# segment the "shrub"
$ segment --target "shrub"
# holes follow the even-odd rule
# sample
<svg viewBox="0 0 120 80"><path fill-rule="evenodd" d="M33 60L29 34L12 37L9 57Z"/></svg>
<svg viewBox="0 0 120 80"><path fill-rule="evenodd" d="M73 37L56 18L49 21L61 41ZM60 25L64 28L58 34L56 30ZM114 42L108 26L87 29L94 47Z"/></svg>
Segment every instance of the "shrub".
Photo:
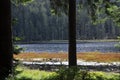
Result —
<svg viewBox="0 0 120 80"><path fill-rule="evenodd" d="M74 67L70 68L62 68L56 73L60 76L58 76L58 80L74 80L76 75L78 74L79 70L78 68Z"/></svg>
<svg viewBox="0 0 120 80"><path fill-rule="evenodd" d="M76 78L73 80L119 80L120 76L120 74L115 73L111 73L99 72L92 72L80 71L79 74L77 74Z"/></svg>
<svg viewBox="0 0 120 80"><path fill-rule="evenodd" d="M55 72L51 72L36 70L31 70L27 68L23 67L17 67L16 71L17 71L20 73L14 76L12 76L6 79L7 80L119 80L120 76L120 74L118 73L109 73L94 71L81 71L77 68L73 67L74 68L61 68L59 71Z"/></svg>
<svg viewBox="0 0 120 80"><path fill-rule="evenodd" d="M120 50L120 36L117 37L119 41L118 44L114 44L116 45L114 46Z"/></svg>

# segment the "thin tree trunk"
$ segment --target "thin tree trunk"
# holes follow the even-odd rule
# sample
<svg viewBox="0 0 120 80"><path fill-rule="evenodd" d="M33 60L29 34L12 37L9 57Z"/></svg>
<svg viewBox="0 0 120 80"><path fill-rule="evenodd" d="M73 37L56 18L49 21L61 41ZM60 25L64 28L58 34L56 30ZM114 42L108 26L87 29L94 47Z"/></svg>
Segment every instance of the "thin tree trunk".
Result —
<svg viewBox="0 0 120 80"><path fill-rule="evenodd" d="M69 67L76 66L77 66L76 52L76 0L69 0Z"/></svg>
<svg viewBox="0 0 120 80"><path fill-rule="evenodd" d="M4 80L9 74L10 73L12 72L12 40L11 35L12 37L11 30L11 11L10 4L10 0L1 0L0 3L0 11L1 9L0 14L0 80Z"/></svg>

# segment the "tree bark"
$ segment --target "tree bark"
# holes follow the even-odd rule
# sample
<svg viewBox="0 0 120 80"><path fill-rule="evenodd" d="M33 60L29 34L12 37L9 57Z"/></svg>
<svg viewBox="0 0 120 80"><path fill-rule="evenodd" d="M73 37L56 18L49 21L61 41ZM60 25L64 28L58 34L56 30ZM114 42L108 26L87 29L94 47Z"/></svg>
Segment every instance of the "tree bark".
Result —
<svg viewBox="0 0 120 80"><path fill-rule="evenodd" d="M76 52L76 0L69 0L69 67L76 66L77 66Z"/></svg>
<svg viewBox="0 0 120 80"><path fill-rule="evenodd" d="M0 3L0 11L1 9L0 14L0 80L4 80L9 74L10 73L12 72L12 36L11 32L12 34L11 27L11 11L10 0L1 0Z"/></svg>

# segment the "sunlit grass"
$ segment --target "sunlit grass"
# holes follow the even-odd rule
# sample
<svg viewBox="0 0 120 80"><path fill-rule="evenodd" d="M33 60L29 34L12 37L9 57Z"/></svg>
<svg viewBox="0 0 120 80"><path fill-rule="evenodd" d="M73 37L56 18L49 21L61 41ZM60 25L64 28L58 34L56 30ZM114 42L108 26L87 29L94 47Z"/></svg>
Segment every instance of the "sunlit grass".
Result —
<svg viewBox="0 0 120 80"><path fill-rule="evenodd" d="M58 75L56 74L58 73L45 71L35 70L29 69L25 67L17 67L16 71L20 72L20 73L15 75L13 78L15 80L47 80L48 77L49 79L50 80L50 78L53 78Z"/></svg>
<svg viewBox="0 0 120 80"><path fill-rule="evenodd" d="M111 53L113 52L108 53L94 52L88 52L84 53L78 53L77 55L77 59L81 60L90 61L105 62L119 62L120 60L120 53ZM16 55L14 55L14 58L19 59L28 60L32 60L37 58L42 60L46 59L50 60L48 59L52 59L55 58L63 61L64 60L68 60L68 54L66 53L61 52L57 53L50 53L46 52L40 53L36 53L32 52L34 53L23 53Z"/></svg>
<svg viewBox="0 0 120 80"><path fill-rule="evenodd" d="M119 80L120 74L119 73L111 73L112 72L108 73L108 72L101 72L101 71L89 71L89 72L88 71L87 72L86 71L79 71L79 70L77 70L77 73L73 70L72 72L71 71L72 69L62 69L57 72L48 72L48 71L41 71L41 70L32 70L25 67L20 67L21 66L17 67L16 71L21 72L19 74L14 75L14 77L11 77L6 80L73 80L73 79L70 78L71 76L73 76L73 74L72 73L76 73L76 74L74 75L75 77L74 77L74 80L83 80L83 76L85 78L85 80ZM71 74L69 72L71 72Z"/></svg>

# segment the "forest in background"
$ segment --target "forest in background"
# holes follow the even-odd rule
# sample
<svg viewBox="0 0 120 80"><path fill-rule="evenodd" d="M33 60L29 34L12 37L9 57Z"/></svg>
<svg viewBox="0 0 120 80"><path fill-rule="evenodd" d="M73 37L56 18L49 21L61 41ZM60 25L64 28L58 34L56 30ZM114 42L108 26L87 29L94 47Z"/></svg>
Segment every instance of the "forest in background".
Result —
<svg viewBox="0 0 120 80"><path fill-rule="evenodd" d="M12 29L13 27L13 36L19 37L22 38L22 42L42 41L57 40L68 40L68 16L64 13L63 13L60 15L56 15L53 13L52 13L53 11L50 6L50 1L48 0L35 0L31 3L29 3L24 5L22 4L17 4L19 5L12 4L12 18L14 23ZM87 40L104 39L116 39L120 34L120 27L118 27L114 24L112 20L110 20L110 19L104 22L105 21L101 21L101 23L95 25L93 24L92 23L87 10L86 7L81 8L80 6L81 5L77 4L77 23L77 29L76 31L77 35L77 40ZM105 16L104 14L100 16ZM78 1L79 4L79 2L79 0Z"/></svg>

